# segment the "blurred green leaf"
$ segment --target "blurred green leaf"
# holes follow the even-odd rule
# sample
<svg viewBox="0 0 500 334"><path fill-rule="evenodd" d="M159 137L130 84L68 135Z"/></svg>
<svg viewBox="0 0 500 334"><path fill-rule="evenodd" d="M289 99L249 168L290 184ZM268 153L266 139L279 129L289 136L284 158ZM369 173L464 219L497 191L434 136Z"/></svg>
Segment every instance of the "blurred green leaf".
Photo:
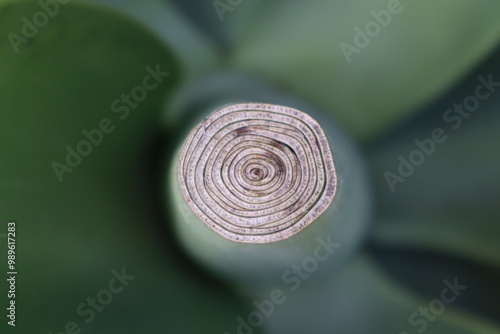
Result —
<svg viewBox="0 0 500 334"><path fill-rule="evenodd" d="M443 286L443 278L452 279L456 277L460 284L468 286L459 297L453 301L453 307L467 314L476 316L500 326L498 315L500 308L500 301L489 296L500 294L500 288L498 284L499 270L470 260L458 254L448 254L426 249L424 247L412 248L403 244L395 245L390 243L384 244L369 242L367 247L373 260L394 282L413 294L421 298L430 300L440 296Z"/></svg>
<svg viewBox="0 0 500 334"><path fill-rule="evenodd" d="M500 49L483 65L472 72L462 84L424 111L420 116L374 145L370 151L369 156L379 207L379 217L374 227L373 237L376 242L414 248L418 247L451 254L499 268L500 264L500 244L497 239L500 233L498 200L500 196L500 163L498 126L500 122L500 79ZM387 178L387 172L401 175L398 169L413 169L412 173L393 183L392 190ZM456 106L475 100L479 102L477 109L470 112L464 107L463 114L453 111ZM492 93L485 87L478 91L483 94L490 93L489 97L482 101L476 97L477 87L492 79ZM414 160L417 155L424 156L423 161L418 166L402 167L401 159ZM442 129L444 142L440 143L434 142L432 134L435 129ZM422 144L430 154L423 153Z"/></svg>
<svg viewBox="0 0 500 334"><path fill-rule="evenodd" d="M186 14L196 27L201 31L225 54L229 53L237 40L252 26L255 15L258 15L258 11L263 1L259 0L246 1L242 0L164 0L176 5L182 12Z"/></svg>
<svg viewBox="0 0 500 334"><path fill-rule="evenodd" d="M267 328L271 334L300 334L304 333L317 334L345 333L360 334L370 333L377 334L398 333L403 334L421 332L432 334L452 333L459 334L496 334L500 329L491 324L460 311L454 307L453 302L447 303L443 301L444 311L440 314L434 313L435 305L430 311L430 303L436 298L439 302L442 298L441 291L449 286L445 282L445 279L454 286L456 277L441 277L442 286L437 295L428 299L410 293L386 276L371 258L365 254L360 254L343 268L343 270L335 273L329 282L315 282L303 281L301 287L295 291L291 291L289 286L282 287L286 299L284 303L276 306L276 312L267 321ZM420 314L422 308L426 309L429 321ZM269 293L263 292L259 301L269 297ZM457 277L457 285L463 285L463 280ZM445 295L446 298L453 298L449 290ZM458 293L468 293L459 289ZM461 296L455 294L455 300Z"/></svg>
<svg viewBox="0 0 500 334"><path fill-rule="evenodd" d="M336 1L326 0L304 1L290 1L278 0L262 2L249 27L235 43L230 63L236 67L274 80L304 98L314 102L320 107L330 111L358 138L368 140L392 127L438 95L458 80L490 51L498 43L500 35L500 2L492 0L472 1L463 0L427 1ZM341 48L342 42L358 48L358 52L346 57ZM373 32L362 41L354 42L355 38L361 39L355 29L365 30L366 25ZM386 15L384 26L376 23L380 15ZM244 10L242 5L236 8L228 16ZM389 7L395 9L389 19L387 15ZM400 6L391 7L394 2Z"/></svg>
<svg viewBox="0 0 500 334"><path fill-rule="evenodd" d="M0 149L3 158L0 167L0 205L2 231L6 231L8 218L17 222L16 332L25 333L60 333L73 320L84 333L136 332L219 333L231 329L237 316L246 312L246 304L190 268L189 262L178 255L167 230L155 186L155 159L162 139L159 118L163 103L181 79L179 62L150 31L128 18L108 9L79 3L60 5L54 15L28 35L23 30L24 16L29 20L35 15L43 19L42 10L37 2L3 1L0 5ZM77 307L108 287L114 269L120 271L136 277L87 324ZM68 147L81 152L81 162L74 157L70 172L64 173L60 183L52 163L67 164ZM25 38L16 51L8 39L13 33ZM95 130L107 118L109 133ZM85 130L92 132L96 144L90 145ZM1 267L6 269L6 256L1 256ZM123 101L127 94L132 96L132 104ZM1 333L8 327L4 318Z"/></svg>
<svg viewBox="0 0 500 334"><path fill-rule="evenodd" d="M123 12L133 17L148 27L162 39L166 45L170 47L179 60L182 66L186 77L184 80L191 80L208 73L212 71L220 65L220 56L210 40L199 31L194 26L170 1L158 0L143 0L139 1L131 0L83 0L87 2L96 3L111 7Z"/></svg>

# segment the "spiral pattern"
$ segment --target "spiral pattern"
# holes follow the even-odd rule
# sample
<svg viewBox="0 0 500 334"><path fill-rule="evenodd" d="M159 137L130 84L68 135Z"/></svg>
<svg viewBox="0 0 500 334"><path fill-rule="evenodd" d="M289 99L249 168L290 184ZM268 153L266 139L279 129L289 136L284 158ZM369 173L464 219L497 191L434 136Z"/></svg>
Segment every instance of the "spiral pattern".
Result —
<svg viewBox="0 0 500 334"><path fill-rule="evenodd" d="M227 239L249 243L265 243L283 240L293 235L311 223L332 203L336 190L336 175L333 159L326 136L318 123L308 115L296 109L271 104L233 104L217 110L199 124L189 135L181 151L178 166L178 179L184 199L195 214L212 229Z"/></svg>

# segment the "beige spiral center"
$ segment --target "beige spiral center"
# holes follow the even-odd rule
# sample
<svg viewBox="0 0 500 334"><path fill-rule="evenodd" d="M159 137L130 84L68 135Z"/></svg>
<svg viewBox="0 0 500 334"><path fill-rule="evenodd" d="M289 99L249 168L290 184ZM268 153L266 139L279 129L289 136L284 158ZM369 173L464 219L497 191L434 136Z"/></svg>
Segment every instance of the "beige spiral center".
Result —
<svg viewBox="0 0 500 334"><path fill-rule="evenodd" d="M295 234L315 220L332 202L336 189L336 174L332 156L326 136L318 123L308 115L296 109L271 104L235 104L221 108L202 121L189 135L181 151L178 166L178 179L183 196L192 211L207 225L225 238L239 242L252 243L265 243L283 240Z"/></svg>

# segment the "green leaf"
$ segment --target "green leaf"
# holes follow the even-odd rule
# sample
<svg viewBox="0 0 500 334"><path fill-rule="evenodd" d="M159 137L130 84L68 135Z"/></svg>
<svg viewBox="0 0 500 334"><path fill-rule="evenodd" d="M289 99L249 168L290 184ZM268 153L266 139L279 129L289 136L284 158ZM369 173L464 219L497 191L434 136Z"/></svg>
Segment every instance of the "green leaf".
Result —
<svg viewBox="0 0 500 334"><path fill-rule="evenodd" d="M379 217L373 231L373 237L377 242L415 248L424 248L470 259L480 263L500 267L500 246L498 242L500 209L498 203L500 184L500 156L498 152L498 125L500 121L500 67L498 63L500 52L497 51L485 64L472 73L459 87L430 107L421 116L375 145L369 155L376 192L376 196L379 200ZM458 105L469 104L461 114L454 111L454 105ZM431 133L441 128L442 134L437 143ZM484 100L479 99L477 93L490 95ZM477 110L470 109L474 100L478 102ZM401 167L403 159L412 164L407 167ZM423 161L418 161L418 156L423 157ZM418 162L415 166L409 159Z"/></svg>
<svg viewBox="0 0 500 334"><path fill-rule="evenodd" d="M191 21L199 29L217 45L219 49L226 53L230 52L235 43L251 26L256 15L263 2L262 0L243 1L243 0L230 1L224 0L165 0L172 3L188 16Z"/></svg>
<svg viewBox="0 0 500 334"><path fill-rule="evenodd" d="M2 159L0 167L0 233L6 232L8 219L16 222L16 268L18 272L16 283L16 331L24 333L58 333L73 327L72 321L84 332L100 333L129 332L221 333L230 328L238 315L246 311L246 304L190 268L189 262L178 254L164 225L162 210L155 195L155 162L161 136L160 117L162 105L182 78L178 60L150 31L128 18L113 11L91 5L72 2L58 7L57 12L31 34L23 33L23 17L32 22L33 15L42 18L44 12L37 2L3 1L0 5L0 148ZM121 292L112 294L112 300L103 299L114 275L113 270L135 276ZM25 35L26 43L19 44L17 54L8 39L12 34ZM55 161L71 170L58 176L53 168ZM101 309L93 309L86 298L96 298ZM6 268L6 252L1 251L0 266ZM68 158L68 150L76 150L72 158ZM0 239L3 251L8 240ZM122 99L132 96L130 105ZM4 318L1 333L8 326Z"/></svg>
<svg viewBox="0 0 500 334"><path fill-rule="evenodd" d="M191 23L170 1L160 0L145 0L141 1L129 0L84 0L87 2L100 4L114 8L133 17L148 27L158 35L172 50L175 53L184 69L185 76L185 80L191 80L199 77L212 71L220 65L220 55L209 39L194 27Z"/></svg>
<svg viewBox="0 0 500 334"><path fill-rule="evenodd" d="M251 26L235 44L231 64L238 68L271 78L301 97L309 100L338 117L358 139L368 140L392 127L409 116L437 96L463 76L473 66L492 50L499 40L500 32L500 3L494 0L472 1L461 0L429 1L339 1L317 0L313 1L275 1L263 2L259 10L254 16ZM364 30L367 25L373 31L365 43L358 42L358 51L347 58L341 48L343 42L355 47L356 28ZM384 25L378 24L372 11L388 13L388 6L395 2L400 4ZM235 11L244 9L236 7Z"/></svg>
<svg viewBox="0 0 500 334"><path fill-rule="evenodd" d="M447 300L462 298L460 295L453 295L446 281L455 286L455 277L441 277L442 285L437 295L429 298L414 295L389 278L371 258L365 254L361 254L345 266L343 270L335 273L328 282L313 282L315 272L310 273L311 277L301 282L301 286L294 291L290 290L293 285L282 286L282 290L285 300L281 305L275 305L275 313L267 319L265 325L271 334L298 334L302 333L319 334L344 333L360 334L369 333L375 334L398 333L402 334L420 332L432 334L450 333L463 334L473 334L478 333L489 334L498 333L499 328L487 322L467 314L457 309L452 302L446 303L441 293L444 289L449 289L444 295ZM259 303L270 298L270 291L260 293L257 299ZM427 320L419 313L422 308L426 308L431 320ZM467 293L467 288L459 287L458 293ZM456 277L458 286L464 284L460 277ZM439 301L443 304L444 310L439 309Z"/></svg>

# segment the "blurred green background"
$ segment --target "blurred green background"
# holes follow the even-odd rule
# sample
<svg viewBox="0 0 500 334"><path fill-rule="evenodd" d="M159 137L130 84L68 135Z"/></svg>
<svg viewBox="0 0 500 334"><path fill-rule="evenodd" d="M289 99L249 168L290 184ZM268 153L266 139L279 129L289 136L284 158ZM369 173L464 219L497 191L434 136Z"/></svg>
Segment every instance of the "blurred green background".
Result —
<svg viewBox="0 0 500 334"><path fill-rule="evenodd" d="M500 333L500 224L500 156L499 152L500 98L500 2L487 0L397 1L176 0L28 1L0 0L0 278L1 333L304 333ZM252 78L263 80L278 90L321 109L347 131L366 157L376 210L363 246L341 269L322 279L307 281L257 327L240 326L256 308L253 302L269 298L269 290L248 291L199 268L183 252L174 235L163 187L165 170L174 148L181 143L190 115L185 111L189 104L217 101L231 86L252 89ZM16 327L8 325L7 225L9 221L16 221ZM438 310L446 280L468 286L455 300ZM433 154L427 154L415 141L428 143L435 129L441 129L447 139L434 145ZM404 177L397 169L412 156L424 157ZM248 86L221 74L229 73L249 80ZM120 291L117 276L124 271L128 277ZM388 172L400 177L391 189ZM82 145L90 132L96 144Z"/></svg>

